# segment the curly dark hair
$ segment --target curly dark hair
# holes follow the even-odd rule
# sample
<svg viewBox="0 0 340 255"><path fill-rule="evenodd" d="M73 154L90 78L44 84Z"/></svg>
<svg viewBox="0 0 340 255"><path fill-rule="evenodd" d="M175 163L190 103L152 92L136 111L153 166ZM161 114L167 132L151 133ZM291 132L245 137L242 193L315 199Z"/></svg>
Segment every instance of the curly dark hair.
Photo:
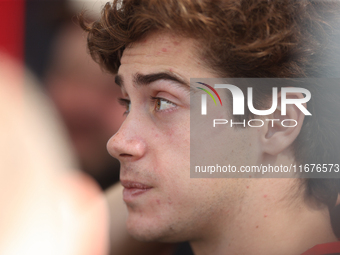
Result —
<svg viewBox="0 0 340 255"><path fill-rule="evenodd" d="M280 0L127 0L120 1L115 0L112 4L107 3L103 9L101 19L91 24L86 24L82 15L79 19L81 25L88 33L88 47L92 57L106 69L113 73L117 72L124 49L131 43L141 40L153 31L168 31L184 37L196 39L200 56L204 61L206 67L221 77L299 78L308 77L339 77L340 72L339 35L338 31L340 8L338 1ZM314 99L308 106L312 108L315 118L306 118L299 136L292 145L298 162L334 163L338 161L340 149L340 91L338 86L328 89L321 87L310 88ZM340 179L304 179L307 195L333 208L340 190ZM271 98L271 89L253 93ZM261 100L254 99L254 106L261 106ZM325 107L318 107L312 102L321 102Z"/></svg>

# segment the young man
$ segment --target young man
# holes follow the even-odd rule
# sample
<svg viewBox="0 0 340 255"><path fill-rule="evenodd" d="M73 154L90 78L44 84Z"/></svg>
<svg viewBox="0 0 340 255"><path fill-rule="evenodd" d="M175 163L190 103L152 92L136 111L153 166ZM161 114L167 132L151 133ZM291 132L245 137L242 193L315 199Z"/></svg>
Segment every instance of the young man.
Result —
<svg viewBox="0 0 340 255"><path fill-rule="evenodd" d="M331 37L335 30L338 4L304 1L225 0L221 1L204 0L198 1L189 0L167 1L152 0L115 2L105 6L101 20L86 28L89 32L88 45L92 56L108 70L117 74L116 82L122 89L124 98L120 101L127 106L126 118L120 129L108 142L109 153L121 161L121 182L124 187L123 198L129 211L127 226L130 234L140 240L169 242L190 241L195 254L301 254L315 245L338 241L330 222L329 211L338 203L339 183L337 179L223 178L190 178L190 95L197 93L195 86L190 83L190 78L250 77L255 78L288 78L336 76L337 66L331 62L334 52ZM243 165L286 165L315 162L336 163L338 152L338 131L336 122L330 123L327 114L320 113L316 123L307 119L299 107L288 104L286 118L298 124L289 128L269 122L258 128L230 128L218 129L219 146L214 155L225 163L239 167ZM269 109L271 91L261 90L263 96L254 100L255 108ZM226 95L221 98L226 108L222 115L232 118L230 109L231 101ZM265 118L276 119L282 117L278 108ZM305 98L301 92L291 92L289 98L294 99ZM340 252L339 244L323 245L321 249L335 249ZM337 104L333 102L330 111L337 115ZM201 134L207 143L211 134ZM244 118L253 119L253 115L246 113Z"/></svg>

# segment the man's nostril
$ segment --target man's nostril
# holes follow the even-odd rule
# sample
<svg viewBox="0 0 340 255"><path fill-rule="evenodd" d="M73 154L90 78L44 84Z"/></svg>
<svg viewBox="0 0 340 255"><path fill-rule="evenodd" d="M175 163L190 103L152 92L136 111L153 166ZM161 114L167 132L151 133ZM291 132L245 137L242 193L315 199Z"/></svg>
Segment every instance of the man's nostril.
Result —
<svg viewBox="0 0 340 255"><path fill-rule="evenodd" d="M132 157L132 155L130 154L123 153L118 156L122 157Z"/></svg>

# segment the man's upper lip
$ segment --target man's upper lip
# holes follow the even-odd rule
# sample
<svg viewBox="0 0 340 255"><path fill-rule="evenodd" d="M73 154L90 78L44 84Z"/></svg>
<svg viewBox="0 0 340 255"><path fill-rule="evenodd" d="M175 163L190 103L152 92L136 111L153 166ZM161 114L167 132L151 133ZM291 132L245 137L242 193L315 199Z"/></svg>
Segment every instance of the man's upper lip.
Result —
<svg viewBox="0 0 340 255"><path fill-rule="evenodd" d="M125 180L122 180L120 181L123 187L129 189L149 189L153 187L137 182Z"/></svg>

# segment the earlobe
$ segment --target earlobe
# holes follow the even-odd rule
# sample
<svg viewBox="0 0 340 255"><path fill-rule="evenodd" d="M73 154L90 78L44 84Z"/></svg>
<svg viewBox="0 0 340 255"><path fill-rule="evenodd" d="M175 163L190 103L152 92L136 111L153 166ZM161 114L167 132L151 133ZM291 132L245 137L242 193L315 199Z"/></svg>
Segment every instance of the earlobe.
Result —
<svg viewBox="0 0 340 255"><path fill-rule="evenodd" d="M272 155L277 155L286 149L292 144L299 134L301 130L304 119L304 114L299 108L294 105L290 104L286 106L286 115L282 115L280 106L281 102L281 92L278 96L278 106L274 113L266 117L265 125L266 125L264 133L262 139L262 144L263 152ZM300 93L290 93L289 96L291 98L303 98L304 96Z"/></svg>

